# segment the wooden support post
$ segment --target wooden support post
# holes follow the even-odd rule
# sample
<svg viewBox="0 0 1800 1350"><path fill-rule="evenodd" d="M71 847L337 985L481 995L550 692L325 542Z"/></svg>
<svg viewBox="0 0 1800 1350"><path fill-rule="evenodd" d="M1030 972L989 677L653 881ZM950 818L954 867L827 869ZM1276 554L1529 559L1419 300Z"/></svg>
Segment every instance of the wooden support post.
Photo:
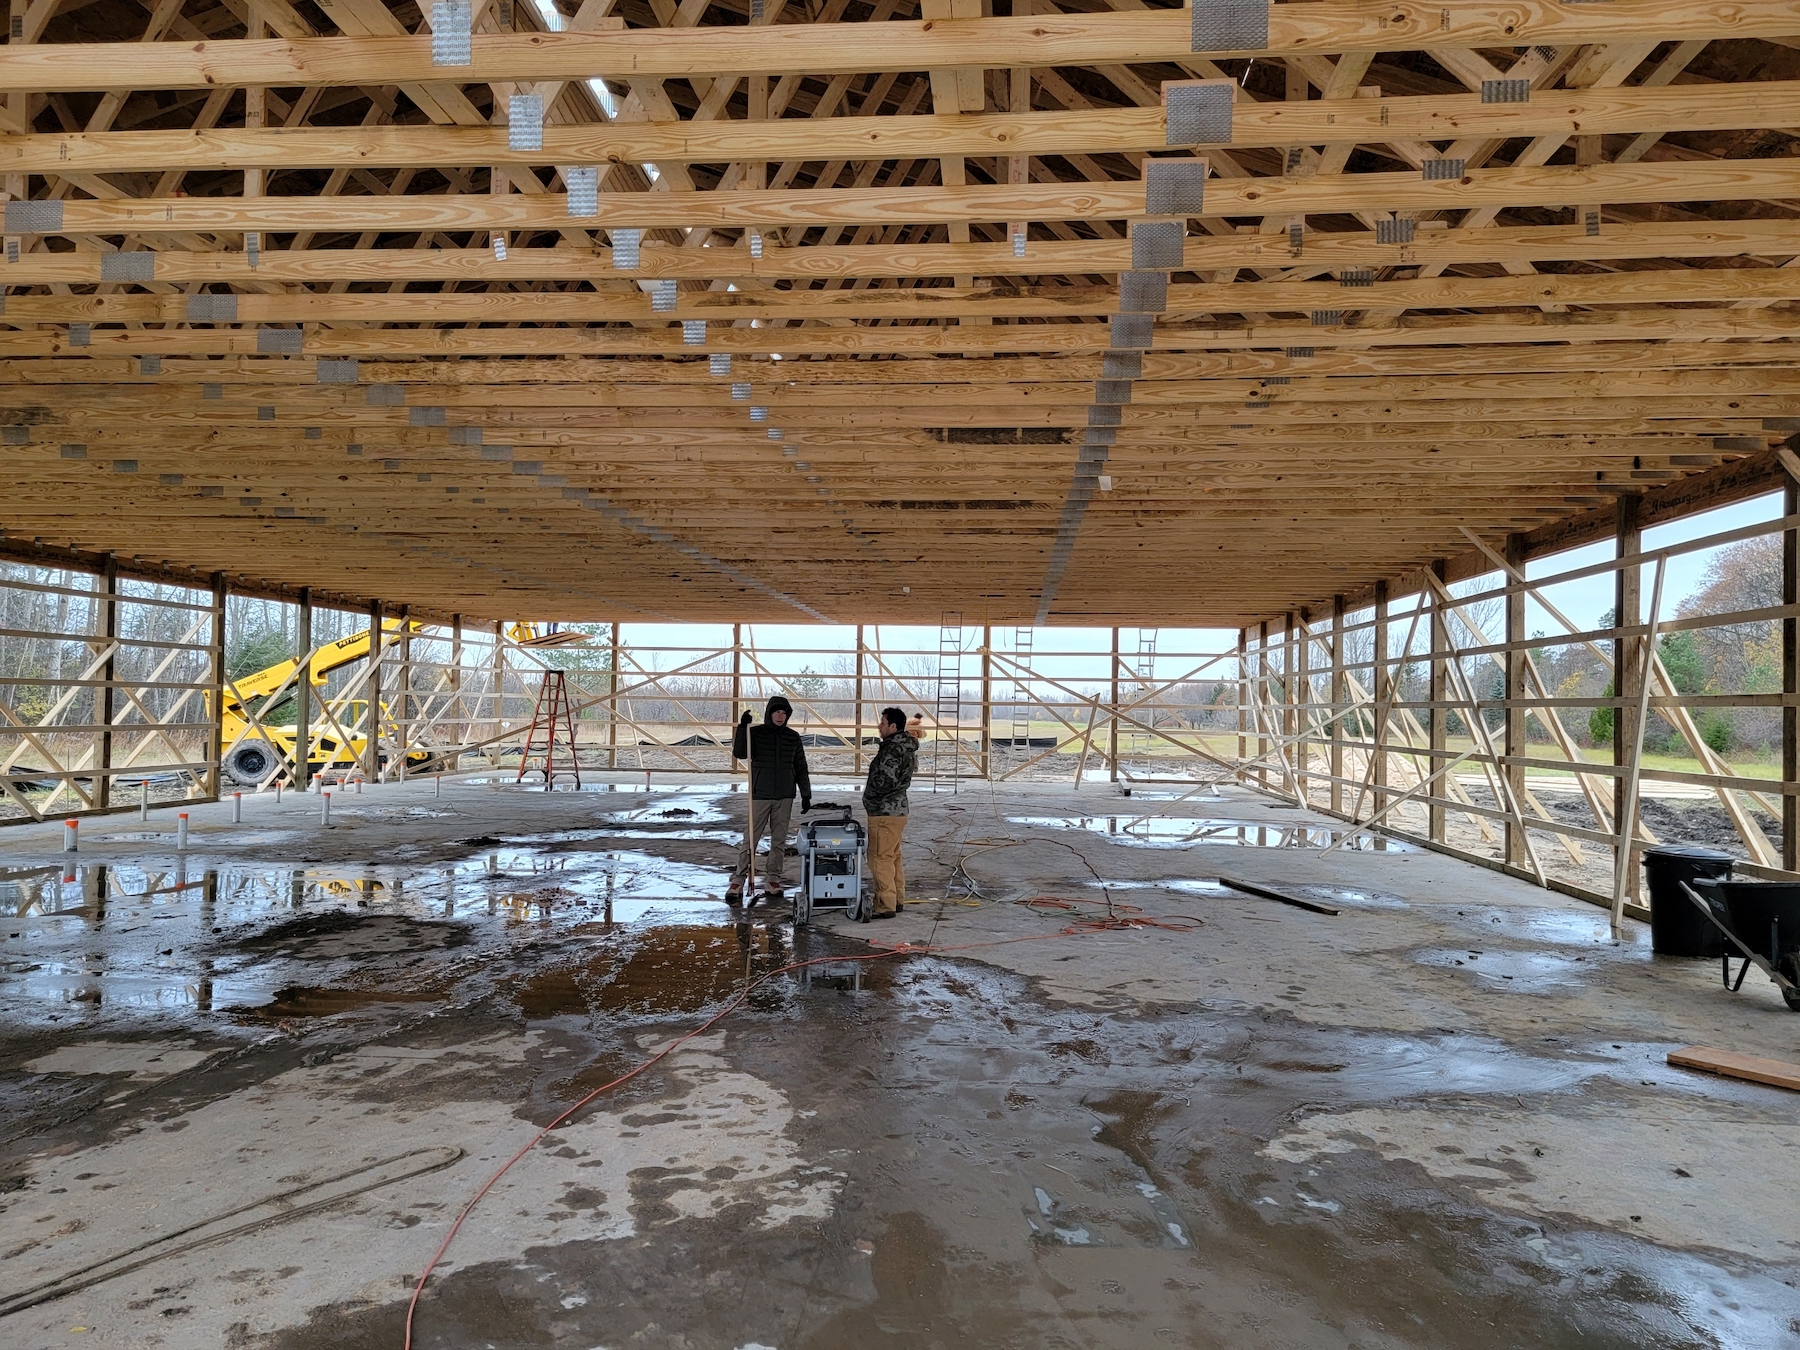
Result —
<svg viewBox="0 0 1800 1350"><path fill-rule="evenodd" d="M1387 736L1389 721L1389 706L1393 698L1392 673L1389 657L1389 584L1385 579L1375 583L1373 662L1371 695L1375 704L1372 713L1372 742L1370 748L1370 772L1368 776L1373 788L1374 810L1379 815L1386 810L1388 803L1388 777Z"/></svg>
<svg viewBox="0 0 1800 1350"><path fill-rule="evenodd" d="M735 728L743 710L742 645L742 624L734 624L732 628L732 707L731 720L733 737L735 737Z"/></svg>
<svg viewBox="0 0 1800 1350"><path fill-rule="evenodd" d="M1291 649L1294 715L1294 756L1296 792L1302 804L1308 801L1309 740L1311 703L1310 666L1310 628L1308 611L1303 608L1295 612L1294 644Z"/></svg>
<svg viewBox="0 0 1800 1350"><path fill-rule="evenodd" d="M1256 676L1254 688L1257 740L1257 780L1260 787L1267 788L1269 779L1266 757L1271 748L1268 733L1270 729L1269 664L1269 623L1265 620L1259 623L1256 653Z"/></svg>
<svg viewBox="0 0 1800 1350"><path fill-rule="evenodd" d="M1348 703L1344 665L1343 631L1345 608L1344 597L1340 594L1333 597L1330 637L1331 686L1330 691L1331 724L1329 805L1333 812L1341 813L1343 809L1344 747L1343 714Z"/></svg>
<svg viewBox="0 0 1800 1350"><path fill-rule="evenodd" d="M1508 702L1503 718L1502 756L1509 761L1526 754L1526 710L1513 704L1525 697L1526 625L1525 584L1509 573L1506 586L1505 611L1504 697ZM1515 866L1526 866L1529 862L1524 832L1516 821L1509 819L1505 827L1505 861ZM1523 536L1514 533L1506 538L1506 561L1521 576L1526 559ZM1508 762L1502 768L1513 802L1524 802L1524 768ZM1507 802L1497 802L1499 809L1508 810Z"/></svg>
<svg viewBox="0 0 1800 1350"><path fill-rule="evenodd" d="M1637 875L1635 840L1638 824L1643 742L1639 740L1631 745L1625 773L1618 792L1616 856L1623 865L1615 870L1611 910L1611 929L1615 940L1622 935L1627 883ZM1666 558L1657 561L1653 575L1652 590L1645 636L1640 648L1644 658L1639 674L1635 722L1641 727L1647 723L1647 706L1650 687L1649 668L1656 655L1656 637L1666 576Z"/></svg>
<svg viewBox="0 0 1800 1350"><path fill-rule="evenodd" d="M608 769L617 769L617 738L619 711L618 704L621 658L620 624L615 620L610 626L608 716Z"/></svg>
<svg viewBox="0 0 1800 1350"><path fill-rule="evenodd" d="M371 784L380 780L380 735L382 715L382 682L381 678L383 605L380 600L371 600L368 612L368 667L364 690L367 700L367 709L364 720L364 743L362 759L362 775Z"/></svg>
<svg viewBox="0 0 1800 1350"><path fill-rule="evenodd" d="M117 710L116 687L118 673L116 651L110 652L99 673L104 683L97 691L96 723L100 726L93 805L103 811L110 806L112 797L111 770L114 758L114 723ZM101 592L100 639L110 648L115 646L119 635L118 570L115 556L109 553L100 575Z"/></svg>
<svg viewBox="0 0 1800 1350"><path fill-rule="evenodd" d="M855 728L853 737L855 771L860 775L864 770L863 747L863 731L865 720L865 650L864 625L858 624L856 630L854 709Z"/></svg>
<svg viewBox="0 0 1800 1350"><path fill-rule="evenodd" d="M503 622L496 620L493 626L493 649L491 657L491 702L492 736L501 734L504 717L504 679L506 667ZM489 752L492 762L498 763L499 748L496 744Z"/></svg>
<svg viewBox="0 0 1800 1350"><path fill-rule="evenodd" d="M992 705L992 625L983 625L980 688L980 761L982 777L991 781ZM860 630L859 626L859 648L860 652Z"/></svg>
<svg viewBox="0 0 1800 1350"><path fill-rule="evenodd" d="M1800 707L1796 707L1796 696L1800 694L1800 621L1791 615L1782 620L1782 670L1784 701L1782 713L1782 776L1785 784L1800 778ZM1789 871L1800 870L1800 802L1791 789L1784 788L1782 802L1782 867ZM1791 607L1800 603L1800 532L1790 529L1783 532L1783 604ZM1784 513L1790 519L1800 512L1800 485L1789 475L1785 484Z"/></svg>
<svg viewBox="0 0 1800 1350"><path fill-rule="evenodd" d="M396 726L396 779L401 782L407 781L408 753L411 747L412 722L411 607L407 605L400 610L399 654L394 705L394 715Z"/></svg>
<svg viewBox="0 0 1800 1350"><path fill-rule="evenodd" d="M1237 729L1237 747L1236 758L1240 767L1237 775L1240 782L1244 781L1243 763L1248 757L1247 727L1248 723L1248 653L1247 630L1241 627L1238 631L1237 646L1236 713Z"/></svg>
<svg viewBox="0 0 1800 1350"><path fill-rule="evenodd" d="M313 608L310 588L300 588L297 610L297 659L303 663L295 678L295 746L292 778L296 790L304 792L309 785L310 773L312 705L313 692L310 655L313 642Z"/></svg>
<svg viewBox="0 0 1800 1350"><path fill-rule="evenodd" d="M460 613L452 616L452 633L449 676L449 684L453 698L452 729L451 736L454 743L460 745L468 739L466 732L466 710L462 697L463 652L463 619ZM453 773L460 768L460 754L452 754L444 766Z"/></svg>
<svg viewBox="0 0 1800 1350"><path fill-rule="evenodd" d="M211 698L209 706L208 757L209 764L204 791L206 796L218 798L221 788L221 764L223 753L223 691L226 670L225 641L225 618L228 589L225 573L219 572L212 575L212 600L214 619L209 645Z"/></svg>
<svg viewBox="0 0 1800 1350"><path fill-rule="evenodd" d="M1109 760L1109 781L1118 782L1119 728L1118 717L1121 701L1120 664L1120 627L1114 626L1111 630L1111 662L1109 740L1108 756Z"/></svg>
<svg viewBox="0 0 1800 1350"><path fill-rule="evenodd" d="M1450 645L1449 614L1435 591L1430 598L1431 606L1429 698L1433 706L1429 709L1428 736L1431 752L1428 773L1437 772L1447 761L1448 708L1444 706L1448 699L1448 650ZM1428 837L1435 842L1444 843L1446 823L1445 807L1434 801L1428 804ZM1432 574L1442 583L1447 575L1446 562L1440 558L1432 563ZM1435 798L1449 797L1449 785L1441 782L1429 794Z"/></svg>
<svg viewBox="0 0 1800 1350"><path fill-rule="evenodd" d="M1622 769L1630 762L1630 747L1642 738L1643 731L1636 721L1637 674L1643 665L1641 637L1615 637L1613 644L1614 693L1621 701L1614 711L1613 764ZM1614 627L1628 628L1641 622L1641 570L1636 566L1619 568L1615 573ZM1639 516L1641 497L1621 495L1617 504L1615 530L1615 557L1633 556L1641 550L1642 538ZM1627 871L1626 896L1636 902L1641 895L1640 880L1628 857L1620 857L1615 849L1614 865ZM1613 777L1612 802L1616 822L1622 776Z"/></svg>

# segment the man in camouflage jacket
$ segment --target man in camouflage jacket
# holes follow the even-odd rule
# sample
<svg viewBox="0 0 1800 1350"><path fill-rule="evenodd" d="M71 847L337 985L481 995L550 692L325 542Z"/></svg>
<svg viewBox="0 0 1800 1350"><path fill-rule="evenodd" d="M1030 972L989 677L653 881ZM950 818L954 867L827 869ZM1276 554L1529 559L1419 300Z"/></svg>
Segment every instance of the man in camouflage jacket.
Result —
<svg viewBox="0 0 1800 1350"><path fill-rule="evenodd" d="M891 918L905 906L905 879L900 849L909 810L908 788L915 770L919 741L907 731L905 713L897 708L883 709L879 726L881 744L869 767L862 803L868 820L870 872L874 890L873 919Z"/></svg>

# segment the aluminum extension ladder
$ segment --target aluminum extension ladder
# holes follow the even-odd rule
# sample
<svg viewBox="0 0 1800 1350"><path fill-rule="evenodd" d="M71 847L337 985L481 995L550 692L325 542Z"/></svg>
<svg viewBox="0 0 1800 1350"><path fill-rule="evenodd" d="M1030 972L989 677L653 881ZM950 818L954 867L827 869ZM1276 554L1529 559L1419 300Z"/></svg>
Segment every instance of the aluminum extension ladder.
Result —
<svg viewBox="0 0 1800 1350"><path fill-rule="evenodd" d="M955 792L958 786L960 755L962 616L959 611L944 611L941 616L935 711L936 737L934 741L931 767L933 791Z"/></svg>
<svg viewBox="0 0 1800 1350"><path fill-rule="evenodd" d="M1029 748L1031 713L1030 696L1027 677L1015 670L1012 715L1011 745L1015 748ZM1030 666L1033 645L1033 628L1020 627L1015 629L1013 650L1015 661L1021 666Z"/></svg>

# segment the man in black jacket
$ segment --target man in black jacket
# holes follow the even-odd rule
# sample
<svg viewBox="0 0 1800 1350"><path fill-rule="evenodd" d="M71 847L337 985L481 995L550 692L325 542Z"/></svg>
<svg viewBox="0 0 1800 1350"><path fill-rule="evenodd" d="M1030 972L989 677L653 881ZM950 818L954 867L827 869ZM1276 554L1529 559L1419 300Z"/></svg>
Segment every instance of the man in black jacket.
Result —
<svg viewBox="0 0 1800 1350"><path fill-rule="evenodd" d="M750 874L757 842L766 834L770 840L769 859L762 882L765 900L780 901L785 887L785 853L794 793L798 790L802 812L810 810L811 792L808 768L801 736L787 725L793 710L787 698L777 695L768 700L763 725L751 727L752 715L747 710L733 733L733 760L750 759L751 828L746 831L738 862L728 886L726 900L734 904L742 900L746 876Z"/></svg>

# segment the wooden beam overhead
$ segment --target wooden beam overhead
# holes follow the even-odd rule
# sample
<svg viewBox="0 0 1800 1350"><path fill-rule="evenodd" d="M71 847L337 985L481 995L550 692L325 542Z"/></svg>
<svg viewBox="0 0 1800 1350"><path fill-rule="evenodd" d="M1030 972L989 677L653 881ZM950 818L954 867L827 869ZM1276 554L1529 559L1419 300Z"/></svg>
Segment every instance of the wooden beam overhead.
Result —
<svg viewBox="0 0 1800 1350"><path fill-rule="evenodd" d="M38 222L22 216L10 227L22 234L130 234L227 231L349 231L375 232L718 228L964 222L1127 220L1148 214L1144 184L1117 181L992 186L818 189L601 195L593 214L575 215L564 196L434 195L342 198L296 197L75 200L61 204L60 219ZM1787 161L1741 161L1471 169L1458 178L1430 179L1415 173L1373 173L1322 177L1227 179L1207 184L1204 216L1222 217L1369 211L1436 211L1533 207L1562 208L1582 200L1615 203L1762 201L1800 202L1800 168Z"/></svg>
<svg viewBox="0 0 1800 1350"><path fill-rule="evenodd" d="M145 10L33 0L0 61L0 457L0 558L152 557L160 575L249 575L271 595L299 588L485 618L936 622L947 607L993 622L1239 623L1331 603L1506 534L1577 531L1622 499L1737 500L1779 471L1772 452L1800 428L1800 23L1790 0L1450 0L1432 5L1333 0L1268 8L1268 37L1210 37L1221 11L1113 1L1065 14L1022 0L996 18L977 0L768 2L748 24L740 0L583 1L573 13L477 6L467 64L434 64L430 8L348 0Z"/></svg>
<svg viewBox="0 0 1800 1350"><path fill-rule="evenodd" d="M620 273L609 248L512 248L503 262L487 247L294 250L263 248L254 268L242 253L165 249L144 254L152 282L183 283L469 282L628 281L661 279L831 282L835 280L1014 275L1021 261L1010 244L938 244L785 248L753 258L743 246L684 248L646 241L637 268ZM1800 247L1794 222L1778 218L1701 223L1609 223L1598 236L1575 224L1471 230L1423 229L1406 243L1383 243L1371 229L1310 231L1297 258L1285 236L1254 234L1198 235L1185 240L1181 271L1204 272L1219 270L1444 267L1459 265L1787 256ZM1034 277L1130 270L1129 240L1033 240L1024 259ZM0 274L12 286L79 285L101 283L108 250L26 254Z"/></svg>
<svg viewBox="0 0 1800 1350"><path fill-rule="evenodd" d="M332 37L250 41L34 44L10 50L0 66L0 93L103 91L115 88L123 71L139 91L255 87L287 88L447 83L475 84L602 79L670 80L723 75L828 75L987 66L1001 53L1007 63L1034 68L1190 61L1194 53L1192 22L1187 10L1139 10L1108 14L888 21L861 31L844 24L476 34L467 66L435 65L429 37ZM1270 5L1266 47L1206 51L1214 58L1610 43L1791 37L1800 29L1788 0L1616 0L1603 6L1520 0L1504 5L1320 0L1304 5Z"/></svg>
<svg viewBox="0 0 1800 1350"><path fill-rule="evenodd" d="M0 137L0 171L47 174L279 168L362 168L629 163L726 163L748 159L885 159L952 154L975 157L1165 151L1171 144L1164 108L1155 106L1063 112L830 118L820 121L624 122L546 126L539 151L513 150L504 127L397 126L85 132ZM1665 86L1571 91L1518 103L1484 103L1479 94L1240 104L1232 114L1229 140L1209 143L1238 149L1418 140L1727 131L1778 125L1800 126L1800 81L1773 81L1726 86Z"/></svg>
<svg viewBox="0 0 1800 1350"><path fill-rule="evenodd" d="M863 319L943 320L974 316L1015 319L1109 316L1121 311L1118 291L1108 286L1058 286L1004 289L981 286L867 290L701 291L682 292L663 320L649 295L635 289L629 292L433 294L279 294L238 296L232 317L240 323L657 323L690 319L729 324L741 321ZM1459 277L1383 282L1348 289L1338 280L1168 286L1166 311L1173 321L1229 313L1306 313L1328 309L1374 311L1511 308L1552 304L1585 306L1695 304L1800 300L1800 269L1719 269L1648 269L1602 275ZM170 324L213 321L214 309L196 309L187 295L32 296L9 300L0 321L12 325L77 322Z"/></svg>

